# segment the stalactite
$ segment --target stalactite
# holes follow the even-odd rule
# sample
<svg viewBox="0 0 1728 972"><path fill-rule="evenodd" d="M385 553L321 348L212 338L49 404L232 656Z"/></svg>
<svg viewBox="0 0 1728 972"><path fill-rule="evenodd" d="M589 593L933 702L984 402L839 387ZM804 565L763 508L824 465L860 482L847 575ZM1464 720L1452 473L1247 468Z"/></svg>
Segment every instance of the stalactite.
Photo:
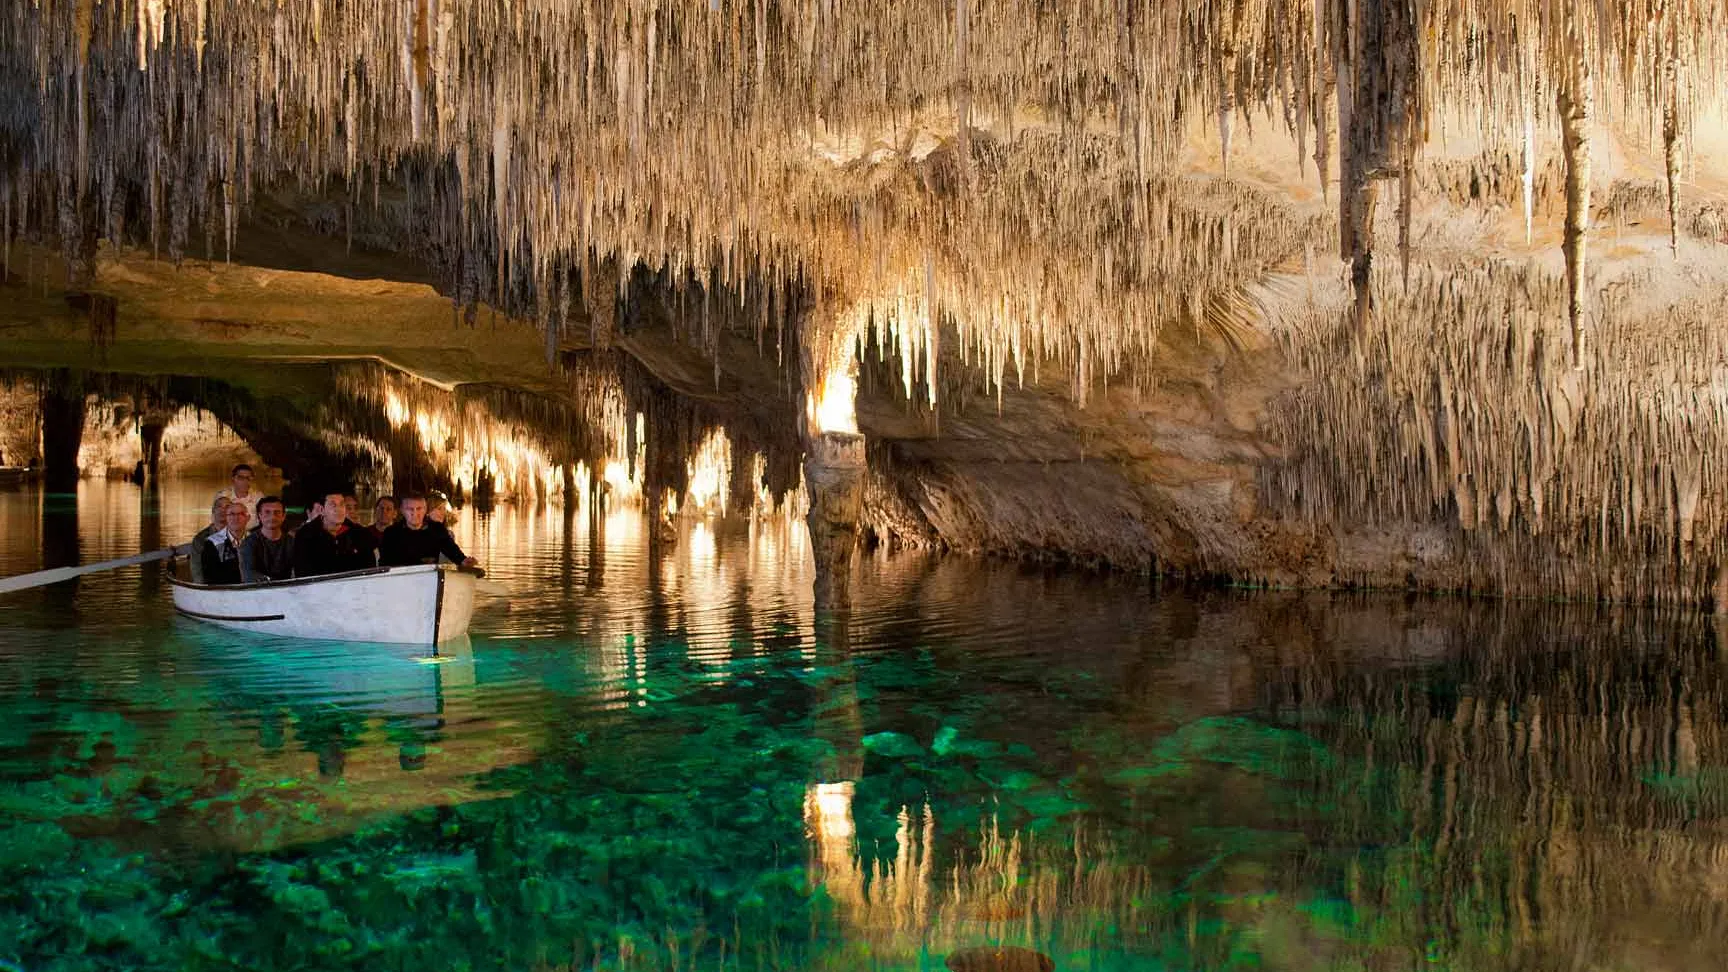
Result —
<svg viewBox="0 0 1728 972"><path fill-rule="evenodd" d="M1031 365L1065 370L1077 391L1139 371L1155 356L1161 326L1253 284L1308 243L1338 244L1368 307L1376 182L1398 176L1400 263L1413 263L1415 194L1427 191L1426 117L1470 111L1502 145L1521 127L1527 240L1532 237L1540 167L1535 145L1573 68L1595 86L1624 94L1615 117L1662 123L1674 245L1685 217L1676 186L1691 109L1681 92L1720 90L1728 59L1728 0L1651 1L1545 6L1522 0L1200 0L1192 4L842 4L763 0L723 5L701 0L473 0L324 0L276 4L218 0L69 1L0 7L0 58L16 69L0 99L0 152L16 174L15 237L71 241L59 218L107 227L114 205L78 205L100 172L117 171L114 197L149 212L131 231L179 261L191 226L221 226L224 253L260 186L316 193L335 177L363 210L362 184L416 186L415 214L389 240L436 262L464 311L485 298L507 313L548 321L537 282L555 266L604 261L707 276L754 301L789 279L860 305L895 306L922 279L923 309L903 314L908 333L935 333L934 320L954 321L959 338L941 352L977 364L998 383ZM1337 218L1320 223L1232 177L1216 188L1186 174L1181 154L1193 120L1217 118L1226 159L1252 120L1269 116L1298 131L1299 152L1313 155L1323 195L1338 177ZM934 341L917 340L914 359L934 354ZM38 195L23 218L28 183Z"/></svg>
<svg viewBox="0 0 1728 972"><path fill-rule="evenodd" d="M1563 57L1564 72L1556 86L1558 115L1561 123L1566 185L1566 210L1562 244L1566 265L1567 313L1570 330L1573 368L1582 367L1585 304L1587 232L1589 228L1591 193L1591 161L1589 141L1593 99L1584 35L1575 21L1567 29Z"/></svg>
<svg viewBox="0 0 1728 972"><path fill-rule="evenodd" d="M1679 92L1680 76L1678 61L1677 18L1670 11L1667 23L1660 24L1660 28L1669 35L1666 54L1663 58L1662 90L1663 94L1662 127L1664 169L1667 192L1670 241L1671 252L1677 260L1679 253L1679 230L1680 126Z"/></svg>

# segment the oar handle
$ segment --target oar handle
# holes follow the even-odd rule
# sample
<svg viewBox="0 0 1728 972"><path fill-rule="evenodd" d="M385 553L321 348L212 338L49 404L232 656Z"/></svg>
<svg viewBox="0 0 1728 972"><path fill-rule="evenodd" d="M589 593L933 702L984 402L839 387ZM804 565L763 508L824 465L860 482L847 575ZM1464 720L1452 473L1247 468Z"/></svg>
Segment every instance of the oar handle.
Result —
<svg viewBox="0 0 1728 972"><path fill-rule="evenodd" d="M89 565L56 568L0 579L0 595L65 581L87 574L152 562L190 553L191 544L178 546Z"/></svg>

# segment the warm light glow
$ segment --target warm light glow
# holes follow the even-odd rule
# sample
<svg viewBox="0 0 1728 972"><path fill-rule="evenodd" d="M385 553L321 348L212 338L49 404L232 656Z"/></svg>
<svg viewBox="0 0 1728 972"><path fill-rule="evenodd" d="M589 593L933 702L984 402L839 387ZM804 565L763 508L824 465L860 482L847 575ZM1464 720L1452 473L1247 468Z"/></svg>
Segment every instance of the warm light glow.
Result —
<svg viewBox="0 0 1728 972"><path fill-rule="evenodd" d="M561 494L563 479L560 466L546 450L548 445L531 430L498 418L482 400L461 400L455 392L408 373L380 365L345 375L339 380L343 391L363 401L375 401L393 428L412 434L420 449L450 476L457 490L474 491L482 481L489 479L496 495L533 502L550 500ZM620 402L610 400L616 389L602 388L599 393L608 402L596 412L608 417L608 439L614 443L622 473L614 473L608 462L607 479L614 487L614 499L634 499L639 493L636 477L631 474L626 421Z"/></svg>
<svg viewBox="0 0 1728 972"><path fill-rule="evenodd" d="M815 431L858 433L855 406L856 386L855 363L849 353L823 376L816 395L809 396L807 410Z"/></svg>
<svg viewBox="0 0 1728 972"><path fill-rule="evenodd" d="M722 514L726 512L732 467L731 444L723 429L712 430L687 462L688 483L686 493L688 508L699 513L718 512Z"/></svg>

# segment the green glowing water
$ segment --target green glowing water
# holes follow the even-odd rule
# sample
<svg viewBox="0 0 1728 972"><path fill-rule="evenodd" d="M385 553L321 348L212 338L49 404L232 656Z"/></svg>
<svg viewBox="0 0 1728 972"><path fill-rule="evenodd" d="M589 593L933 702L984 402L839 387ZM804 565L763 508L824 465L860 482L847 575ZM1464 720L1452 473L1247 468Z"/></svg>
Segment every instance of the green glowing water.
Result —
<svg viewBox="0 0 1728 972"><path fill-rule="evenodd" d="M135 568L0 601L0 969L933 969L981 944L1030 947L1065 969L1715 969L1728 925L1724 667L1709 619L1506 604L1157 592L1141 581L911 555L865 560L849 618L815 618L802 534L793 524L687 523L675 544L651 552L639 520L625 513L597 522L510 508L458 523L458 537L509 593L483 601L470 638L439 653L240 636L173 617L157 574ZM76 498L0 490L0 574L74 556L87 562L191 534L213 483L170 484L155 501L123 484L86 483Z"/></svg>

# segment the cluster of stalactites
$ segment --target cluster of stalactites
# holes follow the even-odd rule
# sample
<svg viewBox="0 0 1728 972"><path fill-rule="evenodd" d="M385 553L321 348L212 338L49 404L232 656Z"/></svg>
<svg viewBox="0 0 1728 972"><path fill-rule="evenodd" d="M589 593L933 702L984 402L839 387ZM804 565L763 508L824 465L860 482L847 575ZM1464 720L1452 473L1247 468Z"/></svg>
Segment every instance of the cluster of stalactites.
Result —
<svg viewBox="0 0 1728 972"><path fill-rule="evenodd" d="M1337 333L1339 292L1329 289L1287 315L1286 347L1310 380L1269 411L1272 435L1285 446L1288 461L1270 469L1267 494L1272 504L1318 522L1364 526L1452 524L1479 582L1499 591L1621 598L1701 599L1728 553L1728 484L1715 457L1728 447L1728 332L1717 324L1728 278L1706 260L1673 268L1648 257L1618 270L1592 347L1577 364L1559 312L1569 300L1567 283L1534 265L1502 263L1420 267L1407 287L1385 286L1366 332Z"/></svg>
<svg viewBox="0 0 1728 972"><path fill-rule="evenodd" d="M8 243L19 232L58 239L88 279L96 240L148 240L178 255L201 226L208 254L227 253L248 200L267 184L319 189L338 178L361 205L366 182L419 185L436 199L427 207L458 298L532 307L555 345L574 288L591 295L594 264L667 268L739 293L805 279L857 302L893 301L920 277L989 369L1056 356L1084 388L1149 349L1171 306L1214 299L1191 283L1229 290L1263 268L1239 249L1243 226L1162 233L1157 207L1179 208L1188 186L1170 175L1195 118L1216 118L1227 164L1234 130L1263 110L1311 145L1322 186L1337 154L1340 252L1353 264L1366 313L1377 184L1398 177L1407 228L1412 169L1434 107L1469 108L1534 160L1536 132L1558 125L1573 184L1566 237L1575 339L1580 315L1589 178L1586 131L1596 90L1620 91L1625 114L1659 130L1674 185L1693 91L1721 86L1727 0L1642 0L1598 5L1559 0L1234 0L976 4L667 0L323 0L270 4L236 0L39 0L0 11L0 223ZM920 181L923 198L907 207L871 206L898 171ZM1075 217L1072 204L1131 214L1079 233L1047 231ZM1170 295L1119 300L1125 274L1182 264L1140 278ZM1038 161L1006 179L992 153ZM932 138L950 163L931 166L916 145ZM824 149L834 132L860 145L856 154Z"/></svg>

